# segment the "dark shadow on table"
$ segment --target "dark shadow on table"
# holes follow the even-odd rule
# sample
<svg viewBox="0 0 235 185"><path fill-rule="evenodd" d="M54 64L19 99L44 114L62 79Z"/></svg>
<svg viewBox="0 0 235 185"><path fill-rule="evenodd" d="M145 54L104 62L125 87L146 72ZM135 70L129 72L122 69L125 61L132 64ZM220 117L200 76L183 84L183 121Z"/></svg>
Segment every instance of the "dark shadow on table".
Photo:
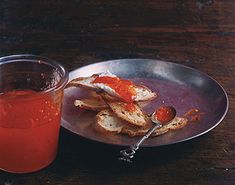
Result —
<svg viewBox="0 0 235 185"><path fill-rule="evenodd" d="M148 148L140 148L136 154L133 163L128 163L122 162L118 160L120 150L127 147L122 147L109 145L96 142L85 139L66 130L62 128L61 132L60 145L58 155L55 161L48 169L58 174L64 175L68 174L72 171L77 171L77 168L85 169L93 171L100 171L106 169L108 173L125 173L126 170L138 171L144 168L151 168L151 166L159 166L159 168L173 161L178 160L185 157L194 151L197 145L201 145L206 136L189 141L181 143L158 147Z"/></svg>

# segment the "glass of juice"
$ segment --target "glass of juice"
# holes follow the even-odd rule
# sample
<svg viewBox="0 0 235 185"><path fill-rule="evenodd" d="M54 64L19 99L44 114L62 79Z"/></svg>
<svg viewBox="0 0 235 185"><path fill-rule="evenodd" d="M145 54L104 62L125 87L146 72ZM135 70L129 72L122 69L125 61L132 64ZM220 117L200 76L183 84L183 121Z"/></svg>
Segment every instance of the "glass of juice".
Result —
<svg viewBox="0 0 235 185"><path fill-rule="evenodd" d="M0 169L10 172L17 173L27 173L39 170L49 165L55 159L57 151L61 117L61 108L64 88L68 80L68 73L61 65L54 61L40 56L30 55L14 55L0 58Z"/></svg>

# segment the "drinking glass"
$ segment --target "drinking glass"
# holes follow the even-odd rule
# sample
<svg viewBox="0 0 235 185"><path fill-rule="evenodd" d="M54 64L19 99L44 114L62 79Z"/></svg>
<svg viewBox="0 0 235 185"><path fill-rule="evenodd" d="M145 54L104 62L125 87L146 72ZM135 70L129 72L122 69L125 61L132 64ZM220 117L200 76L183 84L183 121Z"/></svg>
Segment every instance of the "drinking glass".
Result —
<svg viewBox="0 0 235 185"><path fill-rule="evenodd" d="M49 165L55 159L57 151L61 117L61 111L64 88L68 80L68 74L64 67L56 62L44 57L32 55L13 55L0 58L0 169L10 172L17 173L25 173L37 171Z"/></svg>

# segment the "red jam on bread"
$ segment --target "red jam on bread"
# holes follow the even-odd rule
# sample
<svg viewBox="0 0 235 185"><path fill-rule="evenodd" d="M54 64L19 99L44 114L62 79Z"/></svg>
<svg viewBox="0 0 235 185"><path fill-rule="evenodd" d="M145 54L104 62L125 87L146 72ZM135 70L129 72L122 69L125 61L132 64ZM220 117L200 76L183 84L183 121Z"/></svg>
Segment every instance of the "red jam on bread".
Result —
<svg viewBox="0 0 235 185"><path fill-rule="evenodd" d="M91 83L100 83L104 84L108 86L116 92L123 101L129 103L133 102L133 99L136 95L137 94L135 90L133 82L129 80L125 80L117 77L109 76L99 76Z"/></svg>

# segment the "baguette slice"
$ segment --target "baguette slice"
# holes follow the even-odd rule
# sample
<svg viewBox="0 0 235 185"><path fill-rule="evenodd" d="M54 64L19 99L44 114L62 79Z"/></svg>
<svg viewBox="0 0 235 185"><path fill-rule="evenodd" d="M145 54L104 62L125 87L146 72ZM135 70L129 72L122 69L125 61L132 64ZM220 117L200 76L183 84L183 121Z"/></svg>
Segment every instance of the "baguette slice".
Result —
<svg viewBox="0 0 235 185"><path fill-rule="evenodd" d="M99 111L105 109L107 109L109 107L102 99L96 98L83 98L85 99L76 100L74 101L74 105L84 109L95 111Z"/></svg>
<svg viewBox="0 0 235 185"><path fill-rule="evenodd" d="M106 109L99 112L96 116L96 128L97 128L101 131L107 133L114 133L118 134L119 133L126 134L132 137L137 136L142 136L146 134L150 128L152 128L153 124L150 120L150 117L147 124L143 127L137 127L129 126L129 124L125 121L119 118L110 110ZM176 117L175 117L170 123L160 128L155 130L152 134L151 137L161 135L167 133L168 131L175 130L182 128L186 125L187 125L188 121L186 118Z"/></svg>
<svg viewBox="0 0 235 185"><path fill-rule="evenodd" d="M80 77L72 80L67 84L66 88L71 87L81 87L99 92L99 91L103 90L101 89L96 84L95 86L92 82L100 75L98 74L94 74L94 75L87 77ZM144 101L151 100L155 98L156 98L157 94L145 86L143 85L134 85L134 88L136 92L136 97L133 98L133 101ZM120 99L120 96L119 98L117 94L115 98L113 95L116 92L110 88L106 87L103 92L106 90L107 90L106 95L107 93L110 97L108 98L112 97L116 99Z"/></svg>
<svg viewBox="0 0 235 185"><path fill-rule="evenodd" d="M110 109L105 109L101 111L96 115L96 119L95 128L96 128L104 133L117 133L115 134L121 133L122 130L125 125L124 120L122 120L115 115Z"/></svg>
<svg viewBox="0 0 235 185"><path fill-rule="evenodd" d="M135 85L135 88L134 86L137 95L136 96L134 99L134 101L138 102L139 101L148 101L152 100L157 97L157 94L147 87L143 85Z"/></svg>
<svg viewBox="0 0 235 185"><path fill-rule="evenodd" d="M112 109L112 110L117 116L118 117L128 122L129 124L137 126L145 126L147 122L146 123L147 115L144 113L143 113L139 106L135 103L127 104L129 103L121 102L108 102L109 107Z"/></svg>
<svg viewBox="0 0 235 185"><path fill-rule="evenodd" d="M175 117L171 122L166 125L162 126L161 128L157 129L153 132L151 136L156 136L164 134L169 131L173 130L177 130L183 128L186 124L187 126L188 120L185 118L179 117ZM121 132L129 135L130 136L141 136L145 135L148 131L149 129L153 127L153 123L151 122L150 117L148 121L148 122L145 127L144 127L140 129L129 127L124 126Z"/></svg>
<svg viewBox="0 0 235 185"><path fill-rule="evenodd" d="M92 76L86 77L79 77L72 80L66 85L66 88L71 87L81 87L86 88L92 90L98 91L99 89L99 88L94 86L92 82L100 75L96 74L93 74Z"/></svg>

